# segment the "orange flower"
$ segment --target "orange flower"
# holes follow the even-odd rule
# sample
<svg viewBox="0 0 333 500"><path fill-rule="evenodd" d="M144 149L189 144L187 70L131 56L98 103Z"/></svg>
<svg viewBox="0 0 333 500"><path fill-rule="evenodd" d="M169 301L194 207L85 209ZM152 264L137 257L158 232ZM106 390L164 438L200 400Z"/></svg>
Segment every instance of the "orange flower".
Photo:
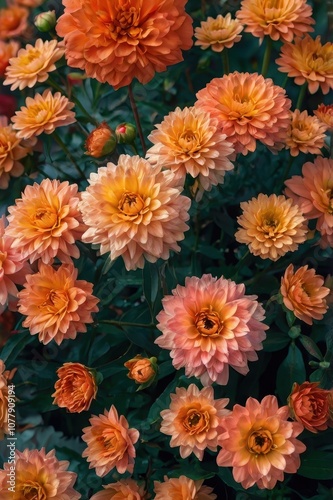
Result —
<svg viewBox="0 0 333 500"><path fill-rule="evenodd" d="M74 103L70 102L66 97L57 92L53 95L49 89L46 89L42 95L37 93L33 98L27 97L25 102L26 106L21 108L12 119L14 129L18 130L17 137L27 139L33 136L37 136L43 133L50 134L58 127L65 126L75 122L75 113L70 110L74 107Z"/></svg>
<svg viewBox="0 0 333 500"><path fill-rule="evenodd" d="M25 8L16 5L12 5L5 8L0 8L0 40L8 40L15 37L18 37L23 34L27 30L28 24L28 19L29 11Z"/></svg>
<svg viewBox="0 0 333 500"><path fill-rule="evenodd" d="M144 358L139 354L132 359L124 363L124 366L129 369L128 377L136 382L136 383L145 385L153 381L157 373L157 367L156 363L157 359L155 357L149 358Z"/></svg>
<svg viewBox="0 0 333 500"><path fill-rule="evenodd" d="M321 389L318 382L306 382L300 384L294 383L291 393L288 398L288 402L292 418L301 423L305 428L311 432L316 433L320 430L326 430L330 421L330 391L328 390Z"/></svg>
<svg viewBox="0 0 333 500"><path fill-rule="evenodd" d="M86 154L96 158L112 153L115 150L117 143L116 137L114 131L109 126L106 122L102 122L99 126L94 129L88 136L85 143Z"/></svg>
<svg viewBox="0 0 333 500"><path fill-rule="evenodd" d="M218 119L219 126L228 139L234 146L236 153L241 153L245 155L250 151L255 151L257 140L261 142L273 150L281 149L284 145L286 133L290 120L289 110L292 102L286 98L285 90L278 86L274 85L272 79L267 79L256 73L244 73L234 72L219 78L215 78L196 94L198 99L195 105L203 109Z"/></svg>
<svg viewBox="0 0 333 500"><path fill-rule="evenodd" d="M275 61L280 66L278 70L288 74L288 76L294 78L295 83L298 85L308 84L308 89L311 94L316 93L320 87L323 94L327 94L333 87L333 60L332 55L333 45L330 41L322 45L320 35L313 40L308 34L303 38L296 38L294 43L285 43L281 48L281 57Z"/></svg>
<svg viewBox="0 0 333 500"><path fill-rule="evenodd" d="M92 173L89 180L90 185L82 195L82 200L79 205L84 221L89 228L82 237L83 241L96 245L100 245L100 254L111 252L110 259L114 260L121 255L128 270L144 267L144 257L150 262L156 262L157 258L168 259L170 250L177 251L181 249L176 243L184 238L184 232L189 228L184 222L189 219L188 211L190 204L189 198L181 195L181 189L175 182L173 174L168 171L161 172L161 166L154 167L146 160L136 156L120 155L117 166L111 163L99 168L97 173Z"/></svg>
<svg viewBox="0 0 333 500"><path fill-rule="evenodd" d="M324 286L324 279L321 275L316 275L314 269L308 269L308 265L300 267L297 271L294 271L294 267L291 263L286 270L284 275L281 280L281 292L284 305L295 314L295 316L311 326L314 319L321 320L328 309L325 298L331 291Z"/></svg>
<svg viewBox="0 0 333 500"><path fill-rule="evenodd" d="M64 13L59 19L56 26L57 34L64 38L66 46L66 58L69 66L83 69L89 77L95 78L102 83L107 82L116 89L130 84L133 78L137 78L141 83L145 84L151 80L156 72L163 72L170 66L183 60L181 51L191 47L193 31L191 18L186 14L184 8L185 0L115 0L108 5L102 0L95 2L91 0L67 0Z"/></svg>
<svg viewBox="0 0 333 500"><path fill-rule="evenodd" d="M20 250L24 260L30 259L31 263L40 258L45 263L50 263L56 257L63 262L71 263L71 258L78 258L80 254L78 248L75 244L75 240L80 240L85 228L78 209L79 197L78 188L76 184L69 185L68 181L61 182L57 180L44 179L40 184L35 183L31 186L26 186L21 198L17 199L15 205L8 208L9 215L8 217L9 225L6 231L13 239L12 247Z"/></svg>
<svg viewBox="0 0 333 500"><path fill-rule="evenodd" d="M140 486L137 482L132 479L128 478L103 486L104 490L97 493L90 498L90 500L143 500L147 497L143 487L144 486Z"/></svg>
<svg viewBox="0 0 333 500"><path fill-rule="evenodd" d="M315 111L314 109L314 114L320 121L326 125L327 129L331 132L333 132L333 104L328 105L322 104L321 103Z"/></svg>
<svg viewBox="0 0 333 500"><path fill-rule="evenodd" d="M72 413L79 413L89 409L93 399L96 399L97 389L96 381L92 371L90 369L79 363L73 363L69 362L63 364L57 371L58 379L55 384L55 391L52 395L54 398L53 404L66 409Z"/></svg>
<svg viewBox="0 0 333 500"><path fill-rule="evenodd" d="M285 473L295 473L300 465L299 454L305 451L306 447L303 443L295 438L302 432L303 428L301 424L287 421L289 414L289 406L278 407L277 397L269 395L263 398L261 403L252 397L248 398L245 407L236 404L231 414L223 419L222 426L224 431L219 435L219 443L222 448L217 457L217 464L222 467L233 466L233 476L236 482L241 483L244 488L248 488L255 484L261 489L273 489L278 481L283 481Z"/></svg>
<svg viewBox="0 0 333 500"><path fill-rule="evenodd" d="M313 31L311 25L316 22L310 17L312 13L312 9L306 2L306 0L281 0L277 1L265 0L243 0L241 3L241 9L236 14L237 19L247 26L245 30L262 41L264 36L268 36L273 40L292 41L295 36L303 36L304 33Z"/></svg>
<svg viewBox="0 0 333 500"><path fill-rule="evenodd" d="M274 194L268 196L260 193L257 198L253 197L250 201L241 203L243 214L236 219L241 227L235 234L235 237L238 242L247 244L251 253L264 259L268 258L275 261L288 252L297 250L299 244L305 241L308 230L300 208L296 205L294 205L292 200L286 198L282 195L278 196Z"/></svg>
<svg viewBox="0 0 333 500"><path fill-rule="evenodd" d="M315 116L309 116L307 110L301 111L297 109L291 113L291 122L287 133L286 144L286 148L291 150L290 151L291 156L298 156L300 152L305 153L320 154L325 142L325 132L327 128L325 124L321 123L319 119Z"/></svg>
<svg viewBox="0 0 333 500"><path fill-rule="evenodd" d="M87 331L86 324L93 322L92 313L98 311L96 304L100 301L92 295L92 284L84 280L76 280L78 272L72 264L62 264L58 269L54 269L49 265L39 262L39 272L27 276L24 288L18 295L19 299L18 310L21 314L27 316L22 325L29 328L31 335L39 334L39 341L46 344L53 340L59 345L65 339L76 339L77 333Z"/></svg>
<svg viewBox="0 0 333 500"><path fill-rule="evenodd" d="M8 118L0 115L0 189L8 189L9 181L11 176L16 177L20 176L24 171L24 167L20 161L20 160L24 158L31 152L31 148L26 145L18 136L12 125L8 123Z"/></svg>
<svg viewBox="0 0 333 500"><path fill-rule="evenodd" d="M68 499L73 500L79 500L81 496L73 487L77 477L76 473L67 470L69 463L68 461L60 461L56 458L54 449L47 453L43 447L41 450L32 450L26 449L22 452L16 451L15 469L14 490L9 489L9 482L11 477L12 463L8 462L4 464L4 468L0 470L0 488L2 500L14 500L29 499L52 500L55 498L62 500Z"/></svg>
<svg viewBox="0 0 333 500"><path fill-rule="evenodd" d="M200 461L203 459L204 451L207 448L212 451L217 451L217 441L220 428L220 420L231 411L224 408L230 400L225 398L214 400L213 387L205 387L200 391L193 383L187 388L176 388L176 394L170 394L171 402L169 409L161 411L162 421L160 431L165 434L171 436L170 445L172 447L180 446L180 456L185 460L192 452Z"/></svg>
<svg viewBox="0 0 333 500"><path fill-rule="evenodd" d="M20 47L20 45L17 41L11 40L7 42L3 41L0 38L0 77L3 77L5 75L5 71L9 63L9 59L16 56L17 53Z"/></svg>
<svg viewBox="0 0 333 500"><path fill-rule="evenodd" d="M215 52L220 52L225 48L230 48L242 38L240 34L243 29L243 27L237 19L232 19L230 13L227 13L226 16L218 15L216 18L208 17L206 21L201 22L200 27L195 28L194 36L197 38L195 45L199 46L204 50L210 48Z"/></svg>
<svg viewBox="0 0 333 500"><path fill-rule="evenodd" d="M177 478L169 478L165 476L163 482L154 481L155 500L166 500L164 499L173 500L214 500L218 497L213 492L212 488L203 485L203 480L199 480L195 481L183 475L182 475Z"/></svg>
<svg viewBox="0 0 333 500"><path fill-rule="evenodd" d="M120 475L127 471L132 473L134 468L134 459L136 455L134 445L137 441L139 437L139 433L135 428L130 429L126 419L122 414L119 418L116 408L112 405L109 411L105 410L104 413L97 416L93 415L89 421L91 426L83 429L84 434L81 438L87 443L87 447L83 452L82 456L87 458L90 463L89 468L95 468L98 476L103 477L115 468Z"/></svg>
<svg viewBox="0 0 333 500"><path fill-rule="evenodd" d="M17 56L10 59L9 64L6 70L6 78L3 85L11 85L11 90L17 89L21 90L27 87L32 88L37 82L41 83L47 80L50 72L56 70L55 62L59 60L64 53L64 48L59 47L57 40L44 41L40 38L36 40L35 45L27 44L25 48L21 48L18 52Z"/></svg>

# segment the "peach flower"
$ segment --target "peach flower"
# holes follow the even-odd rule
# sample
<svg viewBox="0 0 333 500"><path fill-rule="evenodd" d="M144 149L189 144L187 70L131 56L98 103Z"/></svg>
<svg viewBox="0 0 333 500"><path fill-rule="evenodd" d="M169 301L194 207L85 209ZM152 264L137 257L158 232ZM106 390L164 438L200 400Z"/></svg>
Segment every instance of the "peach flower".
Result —
<svg viewBox="0 0 333 500"><path fill-rule="evenodd" d="M195 481L183 475L182 475L177 478L169 478L165 476L163 482L154 481L155 500L166 500L164 499L173 500L214 500L218 497L213 493L213 489L207 486L203 485L203 480L199 480Z"/></svg>
<svg viewBox="0 0 333 500"><path fill-rule="evenodd" d="M108 154L112 153L115 149L117 145L117 141L115 133L108 124L104 121L94 129L91 131L86 140L85 143L86 154L96 158L99 158Z"/></svg>
<svg viewBox="0 0 333 500"><path fill-rule="evenodd" d="M9 40L15 37L18 37L24 34L28 27L28 19L29 11L25 8L15 5L10 5L6 8L0 8L0 40Z"/></svg>
<svg viewBox="0 0 333 500"><path fill-rule="evenodd" d="M50 396L54 398L53 404L66 409L72 413L79 413L89 409L93 399L96 399L97 389L97 384L93 372L88 368L80 363L75 363L69 362L63 364L57 371L58 379L55 384L55 392Z"/></svg>
<svg viewBox="0 0 333 500"><path fill-rule="evenodd" d="M298 85L308 84L308 89L311 94L317 93L319 87L324 94L328 94L329 90L333 88L333 60L332 55L333 45L330 41L322 45L320 35L313 40L308 34L303 38L296 38L294 43L285 43L281 48L280 58L276 59L276 62L279 67L278 70L288 74L288 76L294 78L295 83Z"/></svg>
<svg viewBox="0 0 333 500"><path fill-rule="evenodd" d="M7 500L35 499L46 500L79 500L81 496L73 487L78 474L67 470L70 462L62 460L60 461L56 458L54 449L47 453L43 447L41 450L34 449L32 450L26 449L22 452L16 450L15 473L15 492L9 491L8 484L12 464L8 463L4 463L4 468L0 470L0 482L1 500Z"/></svg>
<svg viewBox="0 0 333 500"><path fill-rule="evenodd" d="M291 156L298 156L300 152L304 153L321 154L321 150L325 143L325 132L327 129L326 125L321 122L316 116L310 116L306 110L301 111L297 109L291 113L291 122L287 132L286 145L286 149L290 149Z"/></svg>
<svg viewBox="0 0 333 500"><path fill-rule="evenodd" d="M27 87L31 88L35 86L37 82L41 83L46 81L49 77L49 73L56 70L56 62L64 55L64 48L60 47L57 40L44 41L40 38L36 40L35 45L28 44L19 50L16 57L11 58L6 70L6 78L3 85L11 85L10 89L13 90L17 89L21 90Z"/></svg>
<svg viewBox="0 0 333 500"><path fill-rule="evenodd" d="M260 402L251 397L247 399L245 407L236 404L231 414L223 419L222 426L224 431L219 435L219 443L222 448L217 457L217 464L221 467L233 467L233 476L236 482L240 483L246 489L256 484L260 489L273 489L278 481L284 481L284 473L296 473L300 465L299 454L305 451L306 447L303 443L295 438L302 432L303 428L301 424L287 421L289 414L289 406L278 407L278 402L275 396L268 395Z"/></svg>
<svg viewBox="0 0 333 500"><path fill-rule="evenodd" d="M134 380L136 383L145 385L151 383L155 378L157 374L157 358L154 357L150 358L145 358L140 355L135 356L135 357L124 363L124 365L129 371L127 375L130 379Z"/></svg>
<svg viewBox="0 0 333 500"><path fill-rule="evenodd" d="M316 117L323 123L326 125L327 129L331 132L333 132L333 104L327 105L323 104L318 105L317 109L313 112Z"/></svg>
<svg viewBox="0 0 333 500"><path fill-rule="evenodd" d="M41 183L26 186L21 198L17 199L15 205L8 207L9 214L8 218L9 224L6 233L13 238L13 248L21 251L22 258L29 259L31 263L40 258L45 263L50 263L56 257L63 262L70 263L72 258L78 258L80 254L78 248L75 244L75 240L80 240L85 228L78 208L79 198L78 188L76 184L69 185L68 181L61 182L57 180L43 179Z"/></svg>
<svg viewBox="0 0 333 500"><path fill-rule="evenodd" d="M103 477L115 468L120 475L126 472L132 473L134 468L134 459L136 455L134 444L138 441L139 433L135 428L130 429L127 420L123 415L119 416L116 408L112 405L109 411L104 410L104 414L97 416L93 415L89 422L92 425L83 429L84 434L81 438L87 443L87 447L83 452L82 456L87 458L90 463L89 468L95 468L98 476Z"/></svg>
<svg viewBox="0 0 333 500"><path fill-rule="evenodd" d="M318 382L309 382L307 381L301 384L294 383L291 394L288 398L288 402L292 418L296 420L304 426L308 431L315 433L327 429L330 422L330 391L328 390L321 389Z"/></svg>
<svg viewBox="0 0 333 500"><path fill-rule="evenodd" d="M229 403L229 399L225 398L214 400L214 393L212 387L206 387L200 390L194 384L190 384L188 388L176 388L176 394L170 394L171 402L169 409L161 411L162 421L160 431L165 434L171 436L170 445L172 447L180 446L180 458L186 459L192 452L202 462L205 450L207 448L212 451L217 451L217 441L220 428L220 420L230 412L224 407Z"/></svg>
<svg viewBox="0 0 333 500"><path fill-rule="evenodd" d="M16 56L17 53L20 47L20 43L16 41L12 40L10 40L7 42L0 39L0 77L4 77L5 73L5 71L9 63L9 59Z"/></svg>
<svg viewBox="0 0 333 500"><path fill-rule="evenodd" d="M19 161L24 158L31 152L31 148L26 145L18 136L12 125L8 123L8 119L4 116L0 116L0 189L7 189L9 184L10 177L17 177L23 174L24 170L24 165Z"/></svg>
<svg viewBox="0 0 333 500"><path fill-rule="evenodd" d="M321 320L328 309L325 298L330 293L330 289L324 286L324 278L316 274L314 269L308 269L308 266L302 266L294 272L294 267L291 263L286 270L281 280L281 291L283 302L287 309L293 312L295 316L311 326L314 319Z"/></svg>
<svg viewBox="0 0 333 500"><path fill-rule="evenodd" d="M300 207L294 204L292 199L288 199L282 195L278 196L274 194L268 196L264 194L260 193L257 198L253 197L252 200L240 204L243 214L237 218L238 224L242 227L235 233L235 237L238 242L247 244L251 253L264 259L268 258L275 261L288 252L297 250L299 244L305 242L308 229Z"/></svg>
<svg viewBox="0 0 333 500"><path fill-rule="evenodd" d="M27 276L24 288L18 295L19 299L18 310L22 315L27 316L23 323L24 327L29 328L31 335L38 334L40 342L47 345L52 339L59 345L65 339L75 339L78 332L87 332L86 324L93 322L92 313L99 311L96 305L100 300L92 295L92 284L84 280L76 280L78 272L72 264L63 264L55 270L49 265L39 262L39 272Z"/></svg>
<svg viewBox="0 0 333 500"><path fill-rule="evenodd" d="M273 40L292 41L295 36L303 36L304 33L313 31L311 25L315 23L314 19L310 17L312 13L312 9L306 2L306 0L281 0L277 1L265 0L243 0L241 3L241 9L235 13L238 20L246 26L245 31L250 33L262 41L264 36L268 36Z"/></svg>
<svg viewBox="0 0 333 500"><path fill-rule="evenodd" d="M194 35L196 39L195 45L201 47L204 51L208 48L215 52L220 52L225 48L231 48L235 43L239 42L242 37L240 34L243 29L242 24L236 19L232 19L231 14L227 13L225 16L219 15L216 18L208 17L206 21L202 21L199 27L195 28Z"/></svg>
<svg viewBox="0 0 333 500"><path fill-rule="evenodd" d="M187 0L115 0L108 5L102 0L95 1L89 0L64 0L65 12L58 20L56 29L59 36L64 37L66 48L66 58L69 66L82 69L90 77L95 78L102 83L107 82L116 89L130 84L133 78L137 78L141 83L146 84L151 80L156 72L163 72L169 66L182 61L182 50L189 49L192 45L192 19L185 13L184 6Z"/></svg>
<svg viewBox="0 0 333 500"><path fill-rule="evenodd" d="M185 223L189 218L190 199L180 194L182 189L175 183L173 174L169 171L162 171L160 166L153 167L148 161L137 156L120 155L117 166L110 162L104 167L100 167L97 173L91 173L89 181L90 186L82 194L82 200L79 205L84 221L89 228L84 234L82 238L84 242L100 245L100 254L110 253L110 259L114 260L121 255L128 270L144 267L144 258L151 262L155 262L160 258L165 260L169 258L170 250L179 251L178 241L184 239L184 232L189 228Z"/></svg>
<svg viewBox="0 0 333 500"><path fill-rule="evenodd" d="M234 146L236 153L246 154L256 150L257 141L261 142L274 151L282 148L284 144L287 130L290 120L289 110L292 102L286 96L285 90L274 84L271 79L266 79L257 73L240 73L236 71L220 78L215 78L196 94L197 98L195 105L210 113L211 116L217 118L222 132Z"/></svg>
<svg viewBox="0 0 333 500"><path fill-rule="evenodd" d="M132 479L128 478L103 486L104 490L97 493L90 498L90 500L143 500L147 497L143 486L139 485L137 482Z"/></svg>
<svg viewBox="0 0 333 500"><path fill-rule="evenodd" d="M154 341L161 347L171 351L170 355L173 360L173 364L176 369L185 368L185 375L189 377L194 376L200 378L203 385L210 385L215 382L226 386L229 376L229 365L244 376L249 372L248 361L258 360L256 351L262 349L262 341L266 338L265 331L268 327L262 323L264 319L264 311L254 295L245 295L245 286L226 279L222 277L218 279L209 274L205 274L200 278L188 276L185 280L185 286L178 286L172 291L172 295L165 296L162 301L163 309L157 316L158 323L157 327L163 334Z"/></svg>

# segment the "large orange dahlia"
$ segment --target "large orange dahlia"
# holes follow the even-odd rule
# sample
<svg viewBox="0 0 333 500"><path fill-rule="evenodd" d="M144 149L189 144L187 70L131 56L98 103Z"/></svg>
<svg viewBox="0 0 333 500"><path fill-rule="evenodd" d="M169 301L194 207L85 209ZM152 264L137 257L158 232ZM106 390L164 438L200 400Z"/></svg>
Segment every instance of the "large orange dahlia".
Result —
<svg viewBox="0 0 333 500"><path fill-rule="evenodd" d="M203 480L197 480L195 481L183 475L182 475L177 478L172 478L164 477L164 482L154 481L155 500L215 500L217 497L212 488L207 486L203 485Z"/></svg>
<svg viewBox="0 0 333 500"><path fill-rule="evenodd" d="M15 4L15 1L14 3L6 8L0 8L0 40L10 40L11 38L18 37L25 34L28 27L28 21L29 11L25 8Z"/></svg>
<svg viewBox="0 0 333 500"><path fill-rule="evenodd" d="M189 49L192 45L192 20L183 8L187 0L116 0L108 2L104 0L64 0L65 10L63 15L59 18L56 28L58 36L64 37L66 49L65 56L69 66L84 70L89 77L95 78L102 83L107 82L116 89L130 84L134 77L144 84L150 81L156 72L165 71L167 67L182 61L182 50Z"/></svg>

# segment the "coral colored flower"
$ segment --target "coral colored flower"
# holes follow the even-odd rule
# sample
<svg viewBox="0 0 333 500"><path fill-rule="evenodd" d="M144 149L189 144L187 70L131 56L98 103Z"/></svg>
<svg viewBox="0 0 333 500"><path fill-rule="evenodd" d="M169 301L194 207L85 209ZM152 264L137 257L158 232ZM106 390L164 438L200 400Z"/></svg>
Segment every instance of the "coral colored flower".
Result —
<svg viewBox="0 0 333 500"><path fill-rule="evenodd" d="M79 413L89 409L93 399L96 399L97 390L97 386L94 374L90 369L80 363L75 363L69 362L63 364L57 371L58 379L55 384L55 391L52 395L54 398L53 404L66 409L72 413Z"/></svg>
<svg viewBox="0 0 333 500"><path fill-rule="evenodd" d="M37 7L42 4L44 0L15 0L15 4L18 5L33 9L33 8Z"/></svg>
<svg viewBox="0 0 333 500"><path fill-rule="evenodd" d="M9 40L8 42L0 40L0 77L3 77L5 75L5 71L9 63L9 59L16 56L17 53L20 47L20 46L19 42L13 40Z"/></svg>
<svg viewBox="0 0 333 500"><path fill-rule="evenodd" d="M241 483L244 488L248 488L255 484L261 489L273 489L278 481L283 481L284 473L295 473L300 465L299 454L305 451L306 447L301 441L294 439L303 431L303 426L298 423L287 421L289 414L289 406L278 407L277 397L268 395L260 402L251 397L247 399L245 407L236 404L231 414L223 419L222 426L224 430L219 437L219 444L222 448L217 457L217 464L222 467L233 467L233 476L236 482Z"/></svg>
<svg viewBox="0 0 333 500"><path fill-rule="evenodd" d="M54 269L49 265L39 262L39 272L27 276L24 288L18 295L19 299L18 310L21 314L28 317L23 321L23 326L29 328L31 335L38 334L40 342L46 344L53 340L59 345L65 339L74 339L79 332L87 331L86 323L93 323L92 313L98 311L96 304L100 301L92 295L92 284L84 280L76 280L78 272L72 264L62 264L58 269Z"/></svg>
<svg viewBox="0 0 333 500"><path fill-rule="evenodd" d="M178 286L172 291L172 295L165 296L162 301L163 309L156 318L159 323L157 327L163 334L154 341L161 347L171 351L170 355L173 360L173 364L176 369L185 368L185 375L199 377L203 385L209 385L213 382L224 385L228 383L229 371L229 366L233 367L236 371L244 375L249 371L248 362L257 360L256 351L262 349L262 341L266 338L265 331L268 327L262 323L264 319L264 311L254 295L245 295L245 286L223 278L214 278L209 274L205 274L201 278L189 277L185 279L185 286Z"/></svg>
<svg viewBox="0 0 333 500"><path fill-rule="evenodd" d="M0 8L0 40L8 40L15 37L18 37L24 34L28 27L28 19L29 11L25 8L15 5L11 5L6 8Z"/></svg>
<svg viewBox="0 0 333 500"><path fill-rule="evenodd" d="M124 363L124 365L129 371L127 375L130 379L135 380L136 383L145 385L152 382L155 378L157 373L157 358L154 357L150 358L144 358L140 355L135 356L135 357Z"/></svg>
<svg viewBox="0 0 333 500"><path fill-rule="evenodd" d="M319 104L317 109L313 112L316 117L323 123L326 125L327 129L331 132L333 132L333 104L327 105L323 104Z"/></svg>
<svg viewBox="0 0 333 500"><path fill-rule="evenodd" d="M54 449L47 453L43 447L41 450L34 449L32 450L26 449L22 452L16 450L15 471L15 492L9 491L8 484L12 464L8 463L4 463L4 468L0 470L0 488L2 500L13 500L30 499L51 500L55 499L64 500L77 500L82 497L73 487L78 474L67 470L70 462L62 460L60 461L56 458Z"/></svg>
<svg viewBox="0 0 333 500"><path fill-rule="evenodd" d="M120 475L127 471L132 473L134 468L134 459L136 455L134 445L137 441L139 437L139 433L135 428L130 429L127 420L123 415L119 416L116 408L112 405L109 411L105 410L104 413L97 416L93 415L89 422L92 425L83 429L84 434L81 438L87 443L87 447L83 452L82 456L87 458L90 463L89 468L95 468L98 476L103 477L115 468Z"/></svg>
<svg viewBox="0 0 333 500"><path fill-rule="evenodd" d="M257 198L253 197L252 200L240 204L243 214L237 218L238 224L242 227L235 233L235 237L238 242L247 244L251 253L264 259L268 258L275 261L288 252L297 250L299 244L305 241L308 230L300 207L294 204L293 200L285 198L283 195L278 196L274 194L268 196L264 194L260 193Z"/></svg>
<svg viewBox="0 0 333 500"><path fill-rule="evenodd" d="M6 78L3 85L11 85L11 91L17 89L21 90L27 87L31 88L35 86L37 82L41 83L47 80L50 72L56 70L56 62L61 58L64 53L64 48L59 47L57 40L44 41L40 38L36 40L35 45L28 44L19 50L16 57L11 58L6 70Z"/></svg>
<svg viewBox="0 0 333 500"><path fill-rule="evenodd" d="M164 499L173 500L214 500L218 497L213 492L212 488L203 485L203 480L199 480L195 481L183 475L177 478L170 478L164 477L164 482L154 481L155 500L166 500Z"/></svg>
<svg viewBox="0 0 333 500"><path fill-rule="evenodd" d="M333 43L327 42L323 46L319 35L313 40L308 34L303 38L296 38L294 43L285 43L281 48L281 52L280 57L276 61L279 71L287 73L289 77L294 78L295 83L298 85L308 84L308 89L311 94L316 93L320 87L323 94L327 94L333 87L333 60L332 55L333 47Z"/></svg>
<svg viewBox="0 0 333 500"><path fill-rule="evenodd" d="M225 398L214 400L214 393L212 387L206 387L200 390L192 383L187 389L183 388L176 388L176 394L170 394L171 401L170 408L161 412L162 421L160 431L165 434L171 436L170 445L172 447L180 446L180 455L183 459L188 457L193 452L200 461L203 459L204 451L207 448L212 451L217 451L217 440L220 429L220 420L225 416L231 412L224 407L228 404L229 400Z"/></svg>
<svg viewBox="0 0 333 500"><path fill-rule="evenodd" d="M220 52L225 48L230 48L242 38L240 34L243 29L242 24L236 19L232 19L231 14L227 13L225 16L219 15L216 18L208 17L206 21L201 22L200 27L195 28L194 35L196 39L195 45L199 46L204 50L210 48L215 52Z"/></svg>
<svg viewBox="0 0 333 500"><path fill-rule="evenodd" d="M215 78L196 94L198 99L195 104L211 114L211 116L217 118L222 131L227 136L227 140L233 143L236 152L245 155L250 151L255 151L258 140L274 151L282 148L285 141L286 131L289 125L291 100L286 97L285 89L273 84L272 79L267 79L256 73L244 73L234 72L219 78Z"/></svg>
<svg viewBox="0 0 333 500"><path fill-rule="evenodd" d="M143 500L147 497L143 486L139 485L137 482L132 479L128 478L103 486L104 490L97 493L90 498L90 500Z"/></svg>
<svg viewBox="0 0 333 500"><path fill-rule="evenodd" d="M88 77L92 77L103 83L107 82L116 89L130 84L134 77L144 84L149 82L156 72L163 72L169 66L182 61L182 50L189 49L192 45L192 19L185 13L184 6L187 0L115 0L109 4L101 0L94 2L90 0L64 0L65 12L58 20L56 28L58 36L64 37L66 48L66 58L69 66L84 70Z"/></svg>
<svg viewBox="0 0 333 500"><path fill-rule="evenodd" d="M151 163L160 165L164 168L169 168L174 172L176 177L183 185L187 172L194 178L198 178L201 189L209 191L213 186L223 182L225 172L234 168L228 157L235 151L230 142L226 139L226 135L221 133L218 128L218 120L210 117L208 113L196 107L185 107L182 111L178 106L175 111L170 113L165 118L147 138L154 144L147 152L147 157Z"/></svg>
<svg viewBox="0 0 333 500"><path fill-rule="evenodd" d="M304 33L313 31L311 25L315 23L314 19L310 17L312 13L312 9L306 2L306 0L281 0L277 1L265 0L243 0L241 3L241 9L236 12L236 16L239 21L246 25L245 31L250 33L262 41L264 36L268 36L273 40L292 41L295 36L303 36Z"/></svg>
<svg viewBox="0 0 333 500"><path fill-rule="evenodd" d="M297 109L291 113L291 122L287 133L286 144L286 148L291 150L290 151L291 156L298 156L300 152L305 153L320 154L325 142L325 132L327 128L325 124L321 123L319 119L315 116L309 116L307 110L301 111Z"/></svg>
<svg viewBox="0 0 333 500"><path fill-rule="evenodd" d="M148 161L137 156L120 155L117 166L112 163L107 163L106 167L100 167L97 173L92 173L89 180L90 185L82 195L82 200L79 205L84 221L89 228L82 237L83 241L96 245L100 245L100 254L110 252L111 261L122 255L127 270L144 267L144 257L150 262L155 262L159 257L165 260L169 258L170 250L179 251L178 241L184 239L184 232L189 228L185 223L189 217L188 212L190 205L190 199L180 194L182 189L175 183L173 173L166 171L161 172L161 166L153 167Z"/></svg>
<svg viewBox="0 0 333 500"><path fill-rule="evenodd" d="M9 181L11 176L16 177L20 176L24 171L24 167L20 160L26 157L31 152L31 148L26 146L17 135L17 132L13 129L12 125L8 123L8 118L0 115L0 189L8 189Z"/></svg>
<svg viewBox="0 0 333 500"><path fill-rule="evenodd" d="M311 432L316 433L319 431L327 429L330 422L330 391L328 390L321 389L318 382L309 382L307 381L301 384L294 383L291 394L288 398L288 402L292 418L301 423L305 428Z"/></svg>
<svg viewBox="0 0 333 500"><path fill-rule="evenodd" d="M75 114L71 109L74 107L74 103L70 102L66 97L57 92L53 95L49 89L46 89L42 95L37 93L34 98L28 97L25 102L26 106L22 106L20 110L12 117L13 128L17 130L17 136L25 139L42 134L42 133L51 134L56 128L74 123L76 121Z"/></svg>
<svg viewBox="0 0 333 500"><path fill-rule="evenodd" d="M103 122L91 131L87 138L85 142L86 154L96 158L112 153L116 149L117 143L115 132L109 126L106 122Z"/></svg>
<svg viewBox="0 0 333 500"><path fill-rule="evenodd" d="M26 187L21 196L14 205L8 208L9 214L8 218L9 224L6 233L13 238L13 248L21 251L22 258L29 259L31 263L40 258L45 263L50 263L56 257L63 262L71 263L71 258L78 258L80 254L78 248L75 244L75 240L80 240L83 232L86 228L82 221L81 215L78 208L79 199L78 186L74 184L70 185L67 181L61 182L57 180L44 179L40 184L35 183Z"/></svg>
<svg viewBox="0 0 333 500"><path fill-rule="evenodd" d="M328 309L325 298L330 292L329 288L324 286L324 278L316 274L314 269L308 269L308 266L302 266L294 272L294 267L291 263L286 270L281 280L281 292L284 305L295 314L295 316L311 326L314 319L321 320Z"/></svg>

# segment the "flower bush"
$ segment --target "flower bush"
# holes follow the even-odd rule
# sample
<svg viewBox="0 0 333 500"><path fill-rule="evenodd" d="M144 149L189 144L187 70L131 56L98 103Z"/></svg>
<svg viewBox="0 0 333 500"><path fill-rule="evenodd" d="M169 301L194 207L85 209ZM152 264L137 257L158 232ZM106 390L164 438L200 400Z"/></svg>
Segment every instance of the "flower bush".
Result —
<svg viewBox="0 0 333 500"><path fill-rule="evenodd" d="M306 0L56 0L3 0L0 11L0 498L19 500L211 500L215 499L328 500L332 494L333 466L333 100L333 66L329 2Z"/></svg>

